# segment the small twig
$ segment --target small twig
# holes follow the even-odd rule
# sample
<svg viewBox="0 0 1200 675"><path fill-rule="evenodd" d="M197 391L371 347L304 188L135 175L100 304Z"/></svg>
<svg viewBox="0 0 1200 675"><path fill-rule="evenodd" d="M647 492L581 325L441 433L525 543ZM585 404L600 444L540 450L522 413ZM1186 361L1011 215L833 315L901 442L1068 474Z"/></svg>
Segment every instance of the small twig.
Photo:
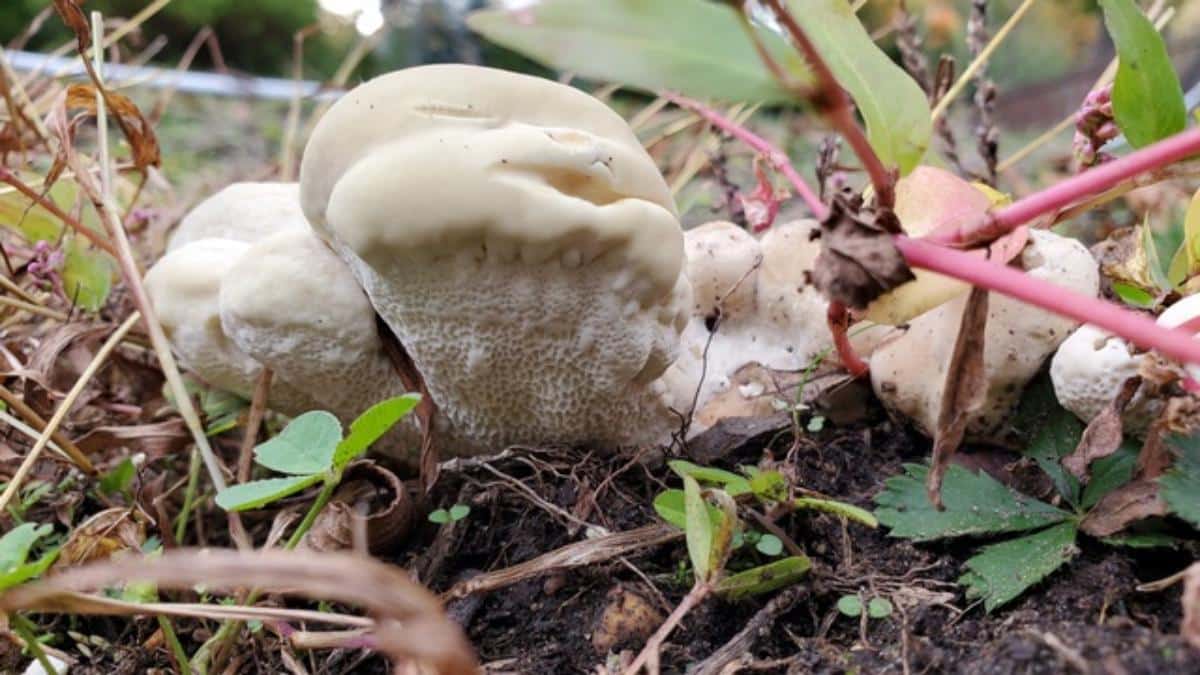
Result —
<svg viewBox="0 0 1200 675"><path fill-rule="evenodd" d="M29 424L41 433L47 426L47 422L35 411L22 400L5 387L0 386L0 398ZM95 475L97 471L85 454L68 438L60 430L54 429L50 437L81 470L90 475Z"/></svg>
<svg viewBox="0 0 1200 675"><path fill-rule="evenodd" d="M45 195L40 194L24 183L10 170L4 167L0 167L0 182L6 183L26 197L52 214L75 232L86 238L97 247L107 252L115 258L117 255L116 250L110 242L105 240L97 233L84 225L80 221L66 213Z"/></svg>
<svg viewBox="0 0 1200 675"><path fill-rule="evenodd" d="M0 286L18 296L22 299L33 304L42 304L37 298L21 287L14 281L4 275L0 274Z"/></svg>
<svg viewBox="0 0 1200 675"><path fill-rule="evenodd" d="M590 523L575 516L569 512L547 501L522 482L500 471L489 464L481 464L480 468L492 474L522 494L536 505L549 513L583 528L592 535L605 536L612 533L606 528Z"/></svg>
<svg viewBox="0 0 1200 675"><path fill-rule="evenodd" d="M141 317L140 313L135 311L114 331L100 348L63 399L46 425L41 435L30 450L0 497L0 512L4 511L31 470L44 449L92 378L105 362L110 354Z"/></svg>
<svg viewBox="0 0 1200 675"><path fill-rule="evenodd" d="M782 591L776 595L752 617L736 635L689 671L689 675L719 675L725 672L725 667L748 654L755 642L767 632L778 617L791 609L799 598L802 592L800 588L793 586Z"/></svg>
<svg viewBox="0 0 1200 675"><path fill-rule="evenodd" d="M40 305L27 302L6 296L0 294L0 305L8 306L59 321L64 323L68 321L68 316L61 312Z"/></svg>
<svg viewBox="0 0 1200 675"><path fill-rule="evenodd" d="M253 462L253 451L257 441L258 434L265 412L273 375L270 369L264 367L260 373L255 385L240 448L237 475L237 482L242 483L249 481Z"/></svg>
<svg viewBox="0 0 1200 675"><path fill-rule="evenodd" d="M701 603L712 591L713 587L711 583L698 581L667 618L659 628L647 641L642 650L629 667L623 671L623 675L638 675L645 666L651 673L658 674L657 664L662 644L674 629L690 611Z"/></svg>

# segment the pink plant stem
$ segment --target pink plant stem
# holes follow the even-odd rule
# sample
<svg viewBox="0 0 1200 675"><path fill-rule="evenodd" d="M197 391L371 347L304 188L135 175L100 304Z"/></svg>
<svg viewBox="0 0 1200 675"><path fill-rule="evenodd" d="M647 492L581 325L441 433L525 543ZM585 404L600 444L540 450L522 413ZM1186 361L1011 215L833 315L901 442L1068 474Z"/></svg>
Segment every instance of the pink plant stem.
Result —
<svg viewBox="0 0 1200 675"><path fill-rule="evenodd" d="M713 125L741 141L749 147L766 157L774 169L783 174L811 210L815 218L821 220L828 214L828 210L792 165L787 155L763 138L700 102L672 92L667 92L662 95L673 103L696 113Z"/></svg>
<svg viewBox="0 0 1200 675"><path fill-rule="evenodd" d="M1116 160L1098 166L1017 201L992 213L977 221L937 232L929 236L925 241L956 246L968 246L989 241L1039 217L1054 213L1080 200L1103 192L1116 186L1122 182L1145 172L1161 168L1200 152L1200 128L1194 128L1171 137Z"/></svg>
<svg viewBox="0 0 1200 675"><path fill-rule="evenodd" d="M911 265L949 276L1016 299L1078 321L1092 324L1118 335L1143 348L1155 350L1178 361L1200 364L1200 345L1186 329L1169 329L1159 325L1148 316L1123 309L1112 303L1068 290L1032 277L1012 267L982 260L963 252L898 235L894 243Z"/></svg>

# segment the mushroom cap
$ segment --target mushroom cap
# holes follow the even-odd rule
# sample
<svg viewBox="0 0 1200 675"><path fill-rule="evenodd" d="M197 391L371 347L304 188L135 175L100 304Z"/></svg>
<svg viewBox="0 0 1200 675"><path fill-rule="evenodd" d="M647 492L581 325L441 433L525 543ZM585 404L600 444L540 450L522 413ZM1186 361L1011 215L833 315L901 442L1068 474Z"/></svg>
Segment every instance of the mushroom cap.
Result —
<svg viewBox="0 0 1200 675"><path fill-rule="evenodd" d="M991 199L986 192L948 171L930 166L918 166L906 176L897 181L894 210L906 234L912 237L925 236L944 226L954 224L966 224L986 213L991 206ZM945 276L923 270L914 270L915 278L873 301L864 312L863 318L878 324L899 325L969 290L969 285Z"/></svg>
<svg viewBox="0 0 1200 675"><path fill-rule="evenodd" d="M301 169L301 201L311 225L347 262L376 309L412 357L447 425L443 436L453 452L493 449L516 443L642 442L679 423L665 408L664 387L651 385L674 359L677 342L691 302L683 265L683 236L666 183L625 122L598 99L553 81L473 66L441 65L402 70L360 85L336 103L319 122L306 149Z"/></svg>
<svg viewBox="0 0 1200 675"><path fill-rule="evenodd" d="M1050 374L1056 397L1060 404L1087 424L1113 401L1128 378L1138 375L1145 355L1134 351L1126 341L1090 324L1078 328L1059 348L1051 361ZM1150 401L1139 391L1129 403L1122 416L1126 432L1137 433L1145 430L1161 408L1161 402Z"/></svg>
<svg viewBox="0 0 1200 675"><path fill-rule="evenodd" d="M245 242L252 242L277 231L307 229L308 225L299 204L299 184L278 182L241 182L229 185L202 201L186 214L169 239L167 250L172 251L193 242L204 239L221 239Z"/></svg>
<svg viewBox="0 0 1200 675"><path fill-rule="evenodd" d="M936 427L947 369L952 355L967 297L962 295L914 319L907 329L897 329L871 354L870 365L873 389L887 408L912 420L917 427L931 436ZM994 293L989 296L988 318L985 334L984 365L988 388L983 407L970 415L966 434L975 439L991 439L1014 408L1022 391L1052 353L1076 326L1075 322ZM1019 259L1029 275L1084 294L1096 295L1099 288L1099 274L1096 262L1084 246L1075 240L1044 231L1033 231Z"/></svg>
<svg viewBox="0 0 1200 675"><path fill-rule="evenodd" d="M741 227L726 221L714 221L689 230L685 235L685 250L687 262L687 276L692 288L694 317L715 318L719 305L721 317L726 318L745 315L755 309L758 269L762 261L762 252L758 240Z"/></svg>
<svg viewBox="0 0 1200 675"><path fill-rule="evenodd" d="M404 393L404 388L384 352L375 321L375 312L347 266L311 230L280 231L249 246L224 275L219 294L219 309L222 328L240 350L271 369L278 380L307 393L323 408L347 422L380 400Z"/></svg>
<svg viewBox="0 0 1200 675"><path fill-rule="evenodd" d="M173 250L157 262L146 274L144 282L147 293L168 338L183 364L211 385L246 397L250 395L263 366L237 347L224 331L220 316L219 298L222 281L228 272L249 247L247 243L222 239L202 239ZM272 400L279 408L295 411L312 409L317 406L312 398L285 385L272 389Z"/></svg>

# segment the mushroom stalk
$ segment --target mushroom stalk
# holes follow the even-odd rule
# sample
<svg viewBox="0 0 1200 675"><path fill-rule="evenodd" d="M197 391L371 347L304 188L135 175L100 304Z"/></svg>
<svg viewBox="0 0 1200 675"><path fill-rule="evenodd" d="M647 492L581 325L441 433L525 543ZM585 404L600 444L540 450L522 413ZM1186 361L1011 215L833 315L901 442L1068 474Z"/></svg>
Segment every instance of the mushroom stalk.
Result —
<svg viewBox="0 0 1200 675"><path fill-rule="evenodd" d="M1120 336L1143 348L1154 349L1171 358L1200 365L1200 342L1194 341L1189 331L1182 329L1165 329L1147 316L1123 309L1112 303L1063 289L1055 285L1032 278L1020 271L1005 265L980 260L965 253L899 235L895 239L897 247L911 265L943 274L1085 323L1093 324Z"/></svg>

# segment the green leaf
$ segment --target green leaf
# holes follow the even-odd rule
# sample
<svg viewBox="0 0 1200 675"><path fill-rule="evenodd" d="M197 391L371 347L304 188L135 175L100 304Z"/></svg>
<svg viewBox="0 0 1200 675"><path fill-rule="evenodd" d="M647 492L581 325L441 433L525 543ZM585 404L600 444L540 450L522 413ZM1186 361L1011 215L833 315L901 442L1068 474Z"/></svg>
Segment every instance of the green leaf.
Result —
<svg viewBox="0 0 1200 675"><path fill-rule="evenodd" d="M875 619L880 619L885 618L891 615L894 609L892 603L885 598L875 597L868 602L868 616Z"/></svg>
<svg viewBox="0 0 1200 675"><path fill-rule="evenodd" d="M731 472L715 468L704 467L682 460L668 461L668 466L681 477L691 477L700 482L716 484L722 486L731 497L752 492L751 483L747 478Z"/></svg>
<svg viewBox="0 0 1200 675"><path fill-rule="evenodd" d="M135 468L131 459L126 458L110 471L101 478L99 484L99 490L101 494L108 495L119 493L124 493L130 485L135 474Z"/></svg>
<svg viewBox="0 0 1200 675"><path fill-rule="evenodd" d="M1170 269L1163 264L1154 235L1155 228L1151 225L1150 213L1146 213L1141 226L1141 247L1145 253L1147 271L1154 284L1161 290L1170 290L1173 286L1169 279Z"/></svg>
<svg viewBox="0 0 1200 675"><path fill-rule="evenodd" d="M51 525L39 525L35 523L24 523L14 528L0 538L0 573L7 573L18 566L24 564L33 545L40 539L51 533L53 529Z"/></svg>
<svg viewBox="0 0 1200 675"><path fill-rule="evenodd" d="M341 441L342 429L338 419L331 413L324 411L312 411L293 418L277 436L255 448L255 459L258 464L281 473L297 475L316 474L331 468L336 449Z"/></svg>
<svg viewBox="0 0 1200 675"><path fill-rule="evenodd" d="M305 475L261 480L230 486L216 494L215 502L226 511L243 511L257 508L277 500L299 492L323 480L323 474Z"/></svg>
<svg viewBox="0 0 1200 675"><path fill-rule="evenodd" d="M1171 470L1159 478L1160 494L1173 514L1200 528L1200 434L1189 437L1177 437L1172 439L1172 444L1181 453Z"/></svg>
<svg viewBox="0 0 1200 675"><path fill-rule="evenodd" d="M1200 189L1193 195L1186 212L1182 228L1183 242L1176 250L1168 273L1169 281L1174 285L1180 285L1192 276L1200 272Z"/></svg>
<svg viewBox="0 0 1200 675"><path fill-rule="evenodd" d="M1133 147L1140 148L1182 131L1186 124L1186 108L1182 88L1162 38L1149 20L1133 0L1099 0L1105 16L1105 23L1118 52L1119 64L1112 95L1114 112L1117 124Z"/></svg>
<svg viewBox="0 0 1200 675"><path fill-rule="evenodd" d="M902 175L908 173L920 162L928 147L932 131L931 114L926 95L912 78L888 57L870 36L846 0L789 0L788 5L792 14L826 61L839 83L849 91L865 122L870 143L885 165L899 168Z"/></svg>
<svg viewBox="0 0 1200 675"><path fill-rule="evenodd" d="M753 595L765 593L794 584L811 569L811 562L806 556L791 556L726 577L717 584L716 592L730 601Z"/></svg>
<svg viewBox="0 0 1200 675"><path fill-rule="evenodd" d="M764 555L772 557L780 555L783 550L783 545L781 540L776 536L769 534L763 534L758 540L755 545L756 550Z"/></svg>
<svg viewBox="0 0 1200 675"><path fill-rule="evenodd" d="M1113 281L1111 285L1112 289L1123 302L1131 306L1142 309L1152 309L1156 304L1154 295L1139 287L1125 282Z"/></svg>
<svg viewBox="0 0 1200 675"><path fill-rule="evenodd" d="M687 524L685 508L685 494L683 490L670 489L662 492L654 499L653 506L657 514L665 521L683 530L687 530ZM714 528L719 524L722 514L720 510L710 504L708 508L710 517Z"/></svg>
<svg viewBox="0 0 1200 675"><path fill-rule="evenodd" d="M707 581L712 573L711 564L714 536L714 525L707 509L707 504L702 495L698 482L690 476L684 476L684 499L686 526L685 533L687 548L697 581Z"/></svg>
<svg viewBox="0 0 1200 675"><path fill-rule="evenodd" d="M456 504L451 507L448 514L452 522L453 521L457 521L466 517L470 512L469 506L461 504Z"/></svg>
<svg viewBox="0 0 1200 675"><path fill-rule="evenodd" d="M967 572L959 579L959 583L966 585L968 599L983 599L986 611L990 612L1016 598L1023 592L1049 575L1070 559L1076 552L1075 541L1077 530L1075 522L1066 522L1023 537L984 547L979 554L966 561Z"/></svg>
<svg viewBox="0 0 1200 675"><path fill-rule="evenodd" d="M411 393L388 399L372 406L351 422L349 434L338 444L332 460L334 467L340 470L352 461L363 454L370 446L413 410L420 402L421 394Z"/></svg>
<svg viewBox="0 0 1200 675"><path fill-rule="evenodd" d="M807 509L823 511L855 521L872 528L878 527L879 522L876 517L866 510L846 503L826 499L801 497L793 500L793 506L798 509Z"/></svg>
<svg viewBox="0 0 1200 675"><path fill-rule="evenodd" d="M885 489L875 498L879 507L875 513L881 523L891 528L891 536L923 541L972 535L991 534L1035 529L1067 519L1071 514L1010 489L983 472L976 474L958 465L951 465L947 471L942 485L942 496L945 510L939 511L929 502L925 487L928 465L905 464L905 474L887 479Z"/></svg>
<svg viewBox="0 0 1200 675"><path fill-rule="evenodd" d="M116 269L114 261L104 252L93 248L81 238L70 238L63 244L64 258L62 273L63 289L68 299L72 300L77 306L87 311L97 311L103 307L108 297Z"/></svg>
<svg viewBox="0 0 1200 675"><path fill-rule="evenodd" d="M34 544L53 530L52 526L32 523L25 523L11 530L0 538L0 591L10 588L42 574L56 559L59 551L58 546L47 552L35 562L25 562Z"/></svg>
<svg viewBox="0 0 1200 675"><path fill-rule="evenodd" d="M445 509L436 509L429 514L427 518L430 522L443 525L449 523L451 519L450 513Z"/></svg>
<svg viewBox="0 0 1200 675"><path fill-rule="evenodd" d="M536 5L519 10L481 10L468 15L467 26L493 42L530 57L550 67L595 79L620 83L652 92L670 88L695 97L737 101L785 102L793 98L765 66L735 9L723 3L696 0L544 0ZM798 83L808 83L809 71L799 54L781 36L764 29L754 29L774 60Z"/></svg>
<svg viewBox="0 0 1200 675"><path fill-rule="evenodd" d="M1079 506L1084 509L1090 509L1111 491L1127 483L1132 477L1140 445L1136 440L1126 439L1114 454L1100 459L1093 463L1090 469L1091 477L1083 492Z"/></svg>
<svg viewBox="0 0 1200 675"><path fill-rule="evenodd" d="M248 402L232 392L214 388L202 388L199 392L199 401L206 420L205 434L209 436L213 436L235 428L238 424L242 412L248 408Z"/></svg>
<svg viewBox="0 0 1200 675"><path fill-rule="evenodd" d="M861 616L863 610L861 600L857 595L848 595L841 596L836 605L838 610L844 615L853 618Z"/></svg>
<svg viewBox="0 0 1200 675"><path fill-rule="evenodd" d="M1066 410L1058 403L1049 376L1041 375L1025 391L1014 422L1015 428L1024 430L1029 441L1024 451L1025 455L1033 458L1050 477L1060 495L1070 504L1078 504L1080 487L1077 479L1064 469L1061 463L1062 458L1070 454L1078 444L1085 427L1074 414Z"/></svg>
<svg viewBox="0 0 1200 675"><path fill-rule="evenodd" d="M757 471L750 476L749 484L752 491L760 501L776 502L784 500L787 495L787 483L780 471L770 471Z"/></svg>

